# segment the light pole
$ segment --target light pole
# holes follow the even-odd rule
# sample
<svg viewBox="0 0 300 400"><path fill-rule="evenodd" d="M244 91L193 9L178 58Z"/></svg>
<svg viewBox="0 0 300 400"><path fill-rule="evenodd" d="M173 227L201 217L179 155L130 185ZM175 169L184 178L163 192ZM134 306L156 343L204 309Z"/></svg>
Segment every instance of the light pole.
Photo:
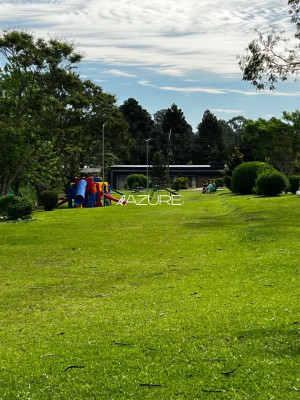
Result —
<svg viewBox="0 0 300 400"><path fill-rule="evenodd" d="M103 199L102 204L103 202L103 208L105 205L104 189L105 173L105 164L104 147L104 141L105 123L103 123L102 128L102 172L102 181L103 195Z"/></svg>
<svg viewBox="0 0 300 400"><path fill-rule="evenodd" d="M172 129L170 129L168 137L168 148L167 152L168 158L168 178L167 176L168 181L168 185L170 185L170 155L171 151L170 146L170 142L172 131Z"/></svg>
<svg viewBox="0 0 300 400"><path fill-rule="evenodd" d="M146 168L147 174L147 194L149 189L148 173L148 168L149 164L148 159L149 145L148 145L150 140L152 139L150 137L149 139L145 139L147 145L146 146L146 161L147 167L146 165L147 170Z"/></svg>

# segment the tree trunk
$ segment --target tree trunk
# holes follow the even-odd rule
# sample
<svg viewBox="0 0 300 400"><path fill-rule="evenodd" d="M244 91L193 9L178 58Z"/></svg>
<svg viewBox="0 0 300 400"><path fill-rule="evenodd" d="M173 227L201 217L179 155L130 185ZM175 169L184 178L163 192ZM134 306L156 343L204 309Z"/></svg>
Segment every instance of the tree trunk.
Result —
<svg viewBox="0 0 300 400"><path fill-rule="evenodd" d="M10 178L9 175L9 170L7 170L7 173L5 179L5 183L3 184L2 191L2 195L6 195L9 191L11 188L12 184L18 176L21 171L23 166L21 165L19 165L16 169L12 176Z"/></svg>

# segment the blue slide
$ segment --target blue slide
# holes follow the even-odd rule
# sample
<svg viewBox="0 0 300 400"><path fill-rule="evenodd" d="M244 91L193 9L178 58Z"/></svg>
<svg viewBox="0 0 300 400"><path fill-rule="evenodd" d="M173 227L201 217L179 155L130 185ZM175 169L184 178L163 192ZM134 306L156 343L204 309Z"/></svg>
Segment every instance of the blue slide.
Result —
<svg viewBox="0 0 300 400"><path fill-rule="evenodd" d="M77 188L75 196L74 201L75 206L79 206L85 203L85 196L87 184L87 181L83 179L79 181L77 185Z"/></svg>

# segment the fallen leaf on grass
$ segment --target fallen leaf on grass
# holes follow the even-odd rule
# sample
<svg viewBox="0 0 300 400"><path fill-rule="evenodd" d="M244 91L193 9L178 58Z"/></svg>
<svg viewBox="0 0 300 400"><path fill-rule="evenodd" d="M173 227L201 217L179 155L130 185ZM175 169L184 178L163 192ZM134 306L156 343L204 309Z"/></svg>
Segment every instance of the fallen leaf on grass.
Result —
<svg viewBox="0 0 300 400"><path fill-rule="evenodd" d="M225 393L228 391L224 389L219 390L215 390L211 389L213 390L202 389L203 392L208 393Z"/></svg>
<svg viewBox="0 0 300 400"><path fill-rule="evenodd" d="M295 391L300 392L300 388L296 388L295 386L292 386L292 389Z"/></svg>

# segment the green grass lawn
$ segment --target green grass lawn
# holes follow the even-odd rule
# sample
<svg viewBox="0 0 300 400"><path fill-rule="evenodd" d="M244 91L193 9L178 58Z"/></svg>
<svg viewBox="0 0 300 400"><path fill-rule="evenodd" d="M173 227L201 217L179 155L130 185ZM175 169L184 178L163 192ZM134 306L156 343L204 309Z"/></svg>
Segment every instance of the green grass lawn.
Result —
<svg viewBox="0 0 300 400"><path fill-rule="evenodd" d="M48 400L195 399L286 400L300 398L299 337L300 318L299 310L300 218L299 197L290 195L268 198L253 196L234 196L225 190L212 195L202 195L199 191L183 192L184 204L180 206L138 206L132 205L90 209L58 209L52 212L36 211L34 221L1 224L0 327L0 400Z"/></svg>

